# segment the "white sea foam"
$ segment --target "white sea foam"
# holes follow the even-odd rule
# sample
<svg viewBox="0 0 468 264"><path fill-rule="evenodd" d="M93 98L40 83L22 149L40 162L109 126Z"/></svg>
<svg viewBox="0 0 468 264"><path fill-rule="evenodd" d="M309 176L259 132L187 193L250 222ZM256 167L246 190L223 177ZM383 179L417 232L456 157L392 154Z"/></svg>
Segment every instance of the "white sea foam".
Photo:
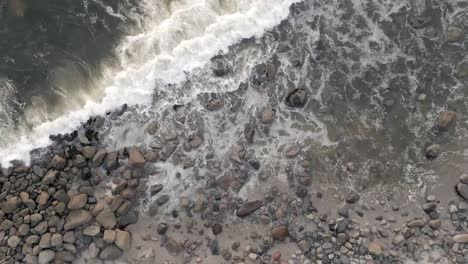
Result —
<svg viewBox="0 0 468 264"><path fill-rule="evenodd" d="M45 122L22 134L16 134L17 138L10 143L0 148L1 166L8 166L9 162L16 159L29 163L29 152L33 149L50 145L49 135L54 134L71 132L91 116L104 114L108 110L124 104L133 105L150 105L156 82L173 83L183 81L187 73L208 63L210 58L221 51L226 51L229 46L244 38L255 36L260 36L268 29L272 28L286 18L289 12L289 6L298 0L207 0L203 1L171 1L165 18L161 19L162 14L161 9L154 6L154 13L145 20L144 32L134 36L127 37L119 48L122 70L114 75L109 86L104 88L104 97L98 101L87 101L82 109L70 112L52 121ZM145 2L146 6L151 7L152 2Z"/></svg>

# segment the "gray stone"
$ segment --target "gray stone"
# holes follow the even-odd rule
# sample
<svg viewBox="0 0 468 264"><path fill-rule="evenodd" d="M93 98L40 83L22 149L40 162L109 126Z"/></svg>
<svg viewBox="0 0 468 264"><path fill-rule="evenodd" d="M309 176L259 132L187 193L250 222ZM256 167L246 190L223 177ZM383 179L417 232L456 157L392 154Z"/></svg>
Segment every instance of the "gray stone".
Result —
<svg viewBox="0 0 468 264"><path fill-rule="evenodd" d="M70 231L66 232L63 236L63 241L67 243L73 244L74 243L76 239L73 231Z"/></svg>
<svg viewBox="0 0 468 264"><path fill-rule="evenodd" d="M165 245L165 247L170 254L174 256L176 256L180 254L183 250L183 248L181 244L177 241L171 237L169 237Z"/></svg>
<svg viewBox="0 0 468 264"><path fill-rule="evenodd" d="M458 183L456 187L458 194L464 198L464 199L468 199L468 184L460 183Z"/></svg>
<svg viewBox="0 0 468 264"><path fill-rule="evenodd" d="M47 233L43 235L42 236L39 243L39 247L44 249L52 247L51 246L51 239L52 235L49 233Z"/></svg>
<svg viewBox="0 0 468 264"><path fill-rule="evenodd" d="M263 203L264 202L256 200L258 201L245 202L247 203L242 204L240 208L237 210L236 215L239 217L243 217L247 216L261 208L263 205Z"/></svg>
<svg viewBox="0 0 468 264"><path fill-rule="evenodd" d="M106 209L104 210L96 216L96 222L97 222L105 228L107 229L111 229L115 227L117 223L117 220L113 212L109 209Z"/></svg>
<svg viewBox="0 0 468 264"><path fill-rule="evenodd" d="M68 204L68 203L70 200L70 199L67 193L62 189L60 189L55 192L53 196L54 199L63 203Z"/></svg>
<svg viewBox="0 0 468 264"><path fill-rule="evenodd" d="M19 244L21 240L18 236L12 236L8 239L7 243L10 248L15 249Z"/></svg>
<svg viewBox="0 0 468 264"><path fill-rule="evenodd" d="M103 164L104 159L107 154L107 151L104 149L99 149L94 156L92 160L93 167L96 167L94 168L101 166L102 162Z"/></svg>
<svg viewBox="0 0 468 264"><path fill-rule="evenodd" d="M93 158L97 150L96 151L96 147L92 146L85 146L81 151L82 155L87 159L89 159Z"/></svg>
<svg viewBox="0 0 468 264"><path fill-rule="evenodd" d="M62 246L63 242L63 238L61 234L56 234L58 233L54 234L53 234L51 238L51 246L54 247L58 247Z"/></svg>
<svg viewBox="0 0 468 264"><path fill-rule="evenodd" d="M39 253L38 260L38 264L47 264L51 262L55 257L55 252L51 250L43 250L43 251Z"/></svg>
<svg viewBox="0 0 468 264"><path fill-rule="evenodd" d="M432 144L426 148L426 150L425 154L426 158L430 159L434 159L438 157L440 150L440 145L436 144Z"/></svg>
<svg viewBox="0 0 468 264"><path fill-rule="evenodd" d="M123 253L117 246L113 245L109 245L103 249L99 255L100 258L104 260L115 260L119 258Z"/></svg>
<svg viewBox="0 0 468 264"><path fill-rule="evenodd" d="M285 104L290 107L299 108L301 108L305 106L307 99L307 92L303 89L295 89L288 93L288 94L285 100Z"/></svg>
<svg viewBox="0 0 468 264"><path fill-rule="evenodd" d="M100 227L93 225L86 227L83 231L83 233L84 235L93 237L97 236L100 232Z"/></svg>

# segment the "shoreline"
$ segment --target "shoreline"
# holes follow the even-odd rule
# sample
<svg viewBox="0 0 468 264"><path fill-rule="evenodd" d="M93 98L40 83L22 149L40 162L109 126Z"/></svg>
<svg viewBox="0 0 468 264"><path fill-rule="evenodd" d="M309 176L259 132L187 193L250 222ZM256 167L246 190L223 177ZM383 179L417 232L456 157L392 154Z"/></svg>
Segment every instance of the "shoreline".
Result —
<svg viewBox="0 0 468 264"><path fill-rule="evenodd" d="M81 263L242 263L306 264L311 263L464 263L467 251L468 177L464 175L466 158L461 154L466 110L450 98L441 98L430 88L414 88L402 75L401 70L413 73L412 65L403 67L397 59L388 66L377 61L380 71L360 65L345 51L353 45L336 40L337 30L325 30L313 52L304 48L315 34L306 31L324 22L305 23L313 13L306 4L293 5L290 17L261 38L252 38L230 47L229 53L213 57L211 67L197 71L187 83L171 86L155 95L154 107L143 113L136 107L120 107L103 116L92 118L71 134L52 136L53 145L34 151L31 168L18 164L2 171L0 179L0 258L8 264L23 260L28 263L76 262ZM437 91L464 84L465 79L451 75L434 80ZM439 71L446 64L461 68L458 61L426 61L423 55L419 60ZM198 91L196 98L165 101L164 92L186 94ZM348 68L347 61L364 73L347 84ZM382 42L373 45L396 49L392 43ZM218 93L219 87L239 84L226 91ZM388 34L398 43L403 36ZM415 37L404 44L409 46L420 39ZM395 26L406 21L395 17ZM387 88L380 84L386 81L390 83ZM306 75L310 83L300 79ZM420 24L415 30L425 30ZM309 57L301 57L306 50Z"/></svg>

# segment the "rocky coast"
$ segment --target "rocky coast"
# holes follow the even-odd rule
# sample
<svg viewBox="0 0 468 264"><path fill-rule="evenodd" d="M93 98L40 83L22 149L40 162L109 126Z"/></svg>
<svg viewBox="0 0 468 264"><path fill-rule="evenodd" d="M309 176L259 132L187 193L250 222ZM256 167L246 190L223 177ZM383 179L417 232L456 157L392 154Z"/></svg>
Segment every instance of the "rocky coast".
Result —
<svg viewBox="0 0 468 264"><path fill-rule="evenodd" d="M294 3L286 20L262 36L245 39L211 59L208 67L188 73L186 82L170 84L155 82L152 107L123 105L100 116L94 116L71 133L52 135L50 146L32 151L30 165L17 160L0 172L0 264L97 263L214 263L272 263L276 264L339 263L385 264L390 263L468 263L468 187L466 103L468 76L464 14L457 11L468 6L462 0L448 6L435 1L427 12L419 12L410 4L394 5L381 0L377 6L344 1L331 6L329 0Z"/></svg>

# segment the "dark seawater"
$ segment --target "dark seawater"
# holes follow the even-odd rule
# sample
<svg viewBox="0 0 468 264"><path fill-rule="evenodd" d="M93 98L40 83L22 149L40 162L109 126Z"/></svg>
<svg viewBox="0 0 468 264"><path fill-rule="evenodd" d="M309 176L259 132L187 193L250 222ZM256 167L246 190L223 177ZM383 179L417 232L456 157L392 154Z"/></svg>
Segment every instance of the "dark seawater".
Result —
<svg viewBox="0 0 468 264"><path fill-rule="evenodd" d="M16 115L10 115L8 122L14 123L20 120L24 121L23 109L31 106L44 113L53 112L55 105L72 98L88 89L92 80L100 77L102 63L112 63L115 47L122 36L128 34L127 30L135 21L132 13L136 7L135 2L126 0L110 1L66 1L46 0L42 1L24 0L9 0L1 2L0 17L0 78L7 81L14 86L15 92L5 103L2 99L2 106L16 111Z"/></svg>

